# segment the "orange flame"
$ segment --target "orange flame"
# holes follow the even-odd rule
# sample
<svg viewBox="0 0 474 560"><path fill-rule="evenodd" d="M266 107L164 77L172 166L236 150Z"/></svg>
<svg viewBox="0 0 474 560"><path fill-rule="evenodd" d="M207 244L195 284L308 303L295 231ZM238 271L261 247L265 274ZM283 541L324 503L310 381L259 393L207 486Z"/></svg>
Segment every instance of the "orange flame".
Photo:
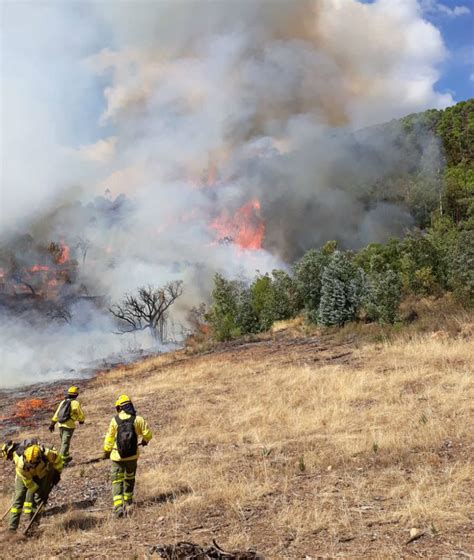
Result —
<svg viewBox="0 0 474 560"><path fill-rule="evenodd" d="M34 398L32 399L25 399L21 400L16 403L16 411L14 417L23 419L31 417L34 413L46 406L47 404L46 400L42 399Z"/></svg>
<svg viewBox="0 0 474 560"><path fill-rule="evenodd" d="M45 265L35 265L30 268L30 272L34 273L35 272L46 271L44 272L49 271L49 267Z"/></svg>
<svg viewBox="0 0 474 560"><path fill-rule="evenodd" d="M61 243L61 254L58 259L58 264L64 264L69 261L70 257L70 249L68 245L66 245L62 240Z"/></svg>
<svg viewBox="0 0 474 560"><path fill-rule="evenodd" d="M31 399L22 399L17 402L14 407L11 414L0 416L0 421L5 422L14 422L24 426L30 424L40 411L43 411L52 405L53 401L50 399L33 398Z"/></svg>
<svg viewBox="0 0 474 560"><path fill-rule="evenodd" d="M253 199L237 210L235 214L231 216L227 211L217 218L211 223L211 227L217 231L220 240L229 240L233 242L243 249L248 249L257 250L262 248L265 235L265 224L260 214L261 206L259 199Z"/></svg>

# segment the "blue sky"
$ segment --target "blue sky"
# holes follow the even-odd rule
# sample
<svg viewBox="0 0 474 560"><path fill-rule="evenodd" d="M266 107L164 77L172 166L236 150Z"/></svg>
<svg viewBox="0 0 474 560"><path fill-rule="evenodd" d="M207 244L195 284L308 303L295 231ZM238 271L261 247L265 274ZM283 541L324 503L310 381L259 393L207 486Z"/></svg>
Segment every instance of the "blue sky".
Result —
<svg viewBox="0 0 474 560"><path fill-rule="evenodd" d="M450 92L456 102L468 99L474 96L474 0L418 0L423 13L423 17L439 29L449 53L441 69L441 76L436 88L439 92ZM359 0L365 3L372 3L376 0Z"/></svg>
<svg viewBox="0 0 474 560"><path fill-rule="evenodd" d="M433 10L425 10L425 17L440 29L449 52L449 56L443 66L441 79L438 83L438 88L443 91L451 91L456 101L464 100L474 96L474 0L468 0L459 3L454 0L445 0L441 2L436 2ZM452 12L447 12L439 9L440 4L445 6Z"/></svg>

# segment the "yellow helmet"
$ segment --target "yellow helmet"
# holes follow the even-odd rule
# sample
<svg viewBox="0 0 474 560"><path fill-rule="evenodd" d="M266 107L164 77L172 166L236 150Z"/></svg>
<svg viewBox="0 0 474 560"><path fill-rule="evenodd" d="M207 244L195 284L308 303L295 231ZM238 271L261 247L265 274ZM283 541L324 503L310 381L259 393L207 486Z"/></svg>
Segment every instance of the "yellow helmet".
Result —
<svg viewBox="0 0 474 560"><path fill-rule="evenodd" d="M27 462L31 464L35 464L39 462L41 458L41 447L35 444L30 446L24 451L24 457Z"/></svg>
<svg viewBox="0 0 474 560"><path fill-rule="evenodd" d="M79 391L78 387L74 386L72 386L68 389L67 394L70 395L76 395L76 397L79 393Z"/></svg>
<svg viewBox="0 0 474 560"><path fill-rule="evenodd" d="M1 455L3 459L7 460L11 460L13 457L13 453L16 447L16 446L12 441L8 441L8 442L3 444L1 450Z"/></svg>
<svg viewBox="0 0 474 560"><path fill-rule="evenodd" d="M126 405L124 404L131 403L131 399L127 395L123 394L119 396L119 397L115 403L115 405L116 407Z"/></svg>

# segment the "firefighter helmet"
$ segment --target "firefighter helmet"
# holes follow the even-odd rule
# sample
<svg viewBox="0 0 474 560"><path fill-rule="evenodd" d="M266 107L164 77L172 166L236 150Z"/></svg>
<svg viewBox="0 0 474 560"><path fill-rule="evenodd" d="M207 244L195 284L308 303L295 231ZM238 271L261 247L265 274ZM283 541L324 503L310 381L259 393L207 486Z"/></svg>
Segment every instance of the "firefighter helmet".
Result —
<svg viewBox="0 0 474 560"><path fill-rule="evenodd" d="M119 397L115 403L115 406L118 407L122 406L126 404L131 403L131 399L127 395L123 394L119 396Z"/></svg>
<svg viewBox="0 0 474 560"><path fill-rule="evenodd" d="M36 464L40 462L42 452L40 446L36 444L32 445L30 445L24 452L24 457L27 462L31 464Z"/></svg>

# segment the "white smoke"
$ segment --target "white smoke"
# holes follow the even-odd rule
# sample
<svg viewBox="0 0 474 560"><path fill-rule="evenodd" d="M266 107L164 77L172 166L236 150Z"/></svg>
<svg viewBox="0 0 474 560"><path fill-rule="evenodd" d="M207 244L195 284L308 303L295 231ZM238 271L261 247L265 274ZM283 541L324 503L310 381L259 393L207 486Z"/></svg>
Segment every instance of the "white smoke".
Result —
<svg viewBox="0 0 474 560"><path fill-rule="evenodd" d="M370 179L381 169L364 168L354 152L350 131L428 108L441 108L453 103L452 95L437 92L435 87L446 51L439 31L424 19L417 0L378 0L369 4L353 0L285 0L273 2L170 2L119 2L30 4L8 3L3 7L3 55L1 231L3 240L15 233L35 232L42 242L65 237L71 242L80 237L89 240L91 248L80 269L80 281L115 300L140 285L184 278L187 302L199 302L207 293L214 270L251 276L256 269L264 271L291 260L310 247L335 237L349 248L401 232L411 219L403 209L385 204L368 210L360 203L352 176ZM238 209L253 199L261 201L261 218L265 223L265 243L261 250L243 250L233 243L218 243L215 225L223 214L241 216ZM28 347L45 346L45 341L60 340L65 353L50 347L51 368L47 358L31 370L36 379L68 362L67 355L84 355L68 324L53 336L37 337L28 332ZM3 348L2 386L14 375L15 362L23 372L35 358L6 342L12 327L3 323L0 334ZM112 206L112 198L125 193L130 203L118 220L99 214L91 221L87 204L103 192ZM100 348L104 355L117 349L117 335L101 336ZM387 171L397 163L389 154L378 165ZM110 331L103 324L96 333ZM383 142L377 149L384 154Z"/></svg>

